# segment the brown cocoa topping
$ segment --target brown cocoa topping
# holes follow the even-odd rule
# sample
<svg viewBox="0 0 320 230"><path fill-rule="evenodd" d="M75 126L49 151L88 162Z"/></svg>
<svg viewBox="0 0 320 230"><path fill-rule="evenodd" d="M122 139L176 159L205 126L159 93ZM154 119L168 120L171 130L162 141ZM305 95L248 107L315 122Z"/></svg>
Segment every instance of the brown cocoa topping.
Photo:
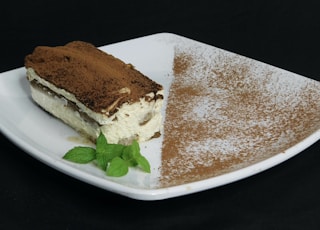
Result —
<svg viewBox="0 0 320 230"><path fill-rule="evenodd" d="M77 99L91 109L96 112L106 111L109 115L115 112L117 108L126 102L132 103L137 101L142 98L147 94L153 92L155 93L163 88L162 86L151 80L140 72L135 69L131 64L127 64L111 55L104 52L98 49L91 44L80 41L75 41L62 46L53 47L41 46L36 47L32 54L25 57L25 66L33 68L38 75L56 86L74 94ZM123 93L122 88L127 88L131 91ZM116 102L116 105L108 110L108 107Z"/></svg>
<svg viewBox="0 0 320 230"><path fill-rule="evenodd" d="M247 166L283 152L308 136L320 128L320 86L318 82L306 81L293 75L293 80L284 80L285 76L274 74L274 69L265 66L257 72L255 63L248 59L220 53L213 58L209 54L207 59L205 51L198 53L197 49L183 50L176 48L175 53L173 67L174 78L169 92L164 129L164 137L162 151L162 161L160 182L162 187L173 186L205 179L224 174Z"/></svg>

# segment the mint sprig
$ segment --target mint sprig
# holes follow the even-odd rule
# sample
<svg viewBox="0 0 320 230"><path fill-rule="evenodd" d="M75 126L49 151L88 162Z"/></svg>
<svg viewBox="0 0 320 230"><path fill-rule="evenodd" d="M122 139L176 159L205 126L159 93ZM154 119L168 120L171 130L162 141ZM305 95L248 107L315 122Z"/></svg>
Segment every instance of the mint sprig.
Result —
<svg viewBox="0 0 320 230"><path fill-rule="evenodd" d="M78 146L73 148L66 153L63 157L63 159L76 163L85 164L91 162L95 162L99 168L100 168L105 172L107 176L120 177L125 175L129 172L129 167L138 167L145 172L150 173L150 165L148 161L145 157L141 155L140 150L140 146L136 140L133 141L131 145L109 144L102 132L96 140L96 148Z"/></svg>
<svg viewBox="0 0 320 230"><path fill-rule="evenodd" d="M78 146L73 148L66 153L63 158L70 161L77 163L83 164L88 163L90 162L96 158L96 152L94 148Z"/></svg>

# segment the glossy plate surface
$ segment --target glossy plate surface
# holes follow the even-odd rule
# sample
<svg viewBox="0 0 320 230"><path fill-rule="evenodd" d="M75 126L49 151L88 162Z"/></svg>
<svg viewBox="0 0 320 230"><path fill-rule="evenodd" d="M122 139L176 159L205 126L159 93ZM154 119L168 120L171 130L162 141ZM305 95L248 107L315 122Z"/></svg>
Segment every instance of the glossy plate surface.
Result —
<svg viewBox="0 0 320 230"><path fill-rule="evenodd" d="M171 129L170 122L164 121L164 135L141 145L142 154L148 158L152 167L151 175L132 168L127 176L120 178L106 177L103 172L91 164L81 165L70 163L61 158L67 150L75 146L86 144L76 132L35 105L31 98L24 67L0 74L0 131L28 153L42 162L68 175L90 184L131 198L143 200L157 200L175 197L205 190L236 181L270 168L292 157L320 139L320 83L296 74L195 41L173 34L161 33L101 47L101 49L133 65L143 73L164 86L166 94L166 103L163 109L163 115L167 118L164 110L172 108L170 104L169 88L181 83L181 76L195 75L212 77L215 81L204 90L206 98L198 103L192 118L187 117L191 114L180 114L184 121L181 126L198 121L205 122L207 118L219 119L219 128L231 128L238 136L218 137L215 131L218 127L210 126L213 136L200 138L191 149L193 149L189 163L193 162L206 148L206 157L211 156L213 160L222 161L223 157L239 156L241 161L233 161L219 172L211 172L203 177L196 175L197 171L191 168L202 167L203 163L195 162L187 173L175 169L178 175L168 173L167 177L163 177L161 168L169 169L168 162L174 158L162 160L163 141L168 141L164 137ZM246 66L246 71L240 71L236 75L241 77L236 84L225 79L240 66ZM231 100L240 97L249 99L243 106L232 106ZM186 153L175 156L175 162L186 158ZM187 65L188 72L183 72L180 66ZM250 116L260 110L262 111L259 116ZM186 180L176 180L179 176L187 178ZM215 167L215 163L210 163L209 168ZM183 135L177 134L182 142ZM186 57L193 57L193 63ZM160 178L164 179L165 183L159 182ZM237 120L233 114L239 114ZM180 81L174 80L179 75ZM184 64L178 66L182 59ZM180 167L179 163L172 167ZM196 178L188 180L190 176ZM257 150L262 153L255 154ZM187 107L189 102L185 102ZM275 132L275 127L279 127Z"/></svg>

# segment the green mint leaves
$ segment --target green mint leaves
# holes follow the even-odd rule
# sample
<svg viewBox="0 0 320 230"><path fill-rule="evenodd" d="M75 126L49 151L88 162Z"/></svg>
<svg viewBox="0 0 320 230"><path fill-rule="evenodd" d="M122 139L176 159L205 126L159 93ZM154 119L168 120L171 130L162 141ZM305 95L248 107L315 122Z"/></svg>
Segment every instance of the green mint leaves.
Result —
<svg viewBox="0 0 320 230"><path fill-rule="evenodd" d="M67 153L63 158L70 161L77 163L83 164L88 163L95 159L96 155L96 153L95 149L89 147L85 147L77 146L79 147L75 147L67 152Z"/></svg>
<svg viewBox="0 0 320 230"><path fill-rule="evenodd" d="M85 164L90 162L95 161L98 167L105 171L107 176L120 177L125 175L129 172L129 167L138 167L145 172L150 173L150 165L148 161L145 157L141 155L139 146L138 142L134 140L131 145L111 144L108 143L104 135L101 132L96 141L96 149L89 147L84 147L78 146L73 148L66 153L63 157L63 159L76 163Z"/></svg>

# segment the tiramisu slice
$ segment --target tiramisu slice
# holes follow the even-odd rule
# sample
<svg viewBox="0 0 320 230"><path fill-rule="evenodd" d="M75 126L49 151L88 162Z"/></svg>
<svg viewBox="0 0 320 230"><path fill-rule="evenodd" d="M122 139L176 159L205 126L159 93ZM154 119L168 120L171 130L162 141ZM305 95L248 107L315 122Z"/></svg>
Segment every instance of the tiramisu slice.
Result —
<svg viewBox="0 0 320 230"><path fill-rule="evenodd" d="M127 64L111 55L99 50L91 44L79 41L75 41L62 46L54 47L40 46L36 47L32 54L26 56L25 63L27 70L27 78L30 83L33 100L44 109L94 141L102 131L109 143L119 143L124 144L129 143L134 139L140 141L146 141L160 134L161 120L161 108L163 101L163 90L162 86L153 81L134 68L131 64Z"/></svg>

